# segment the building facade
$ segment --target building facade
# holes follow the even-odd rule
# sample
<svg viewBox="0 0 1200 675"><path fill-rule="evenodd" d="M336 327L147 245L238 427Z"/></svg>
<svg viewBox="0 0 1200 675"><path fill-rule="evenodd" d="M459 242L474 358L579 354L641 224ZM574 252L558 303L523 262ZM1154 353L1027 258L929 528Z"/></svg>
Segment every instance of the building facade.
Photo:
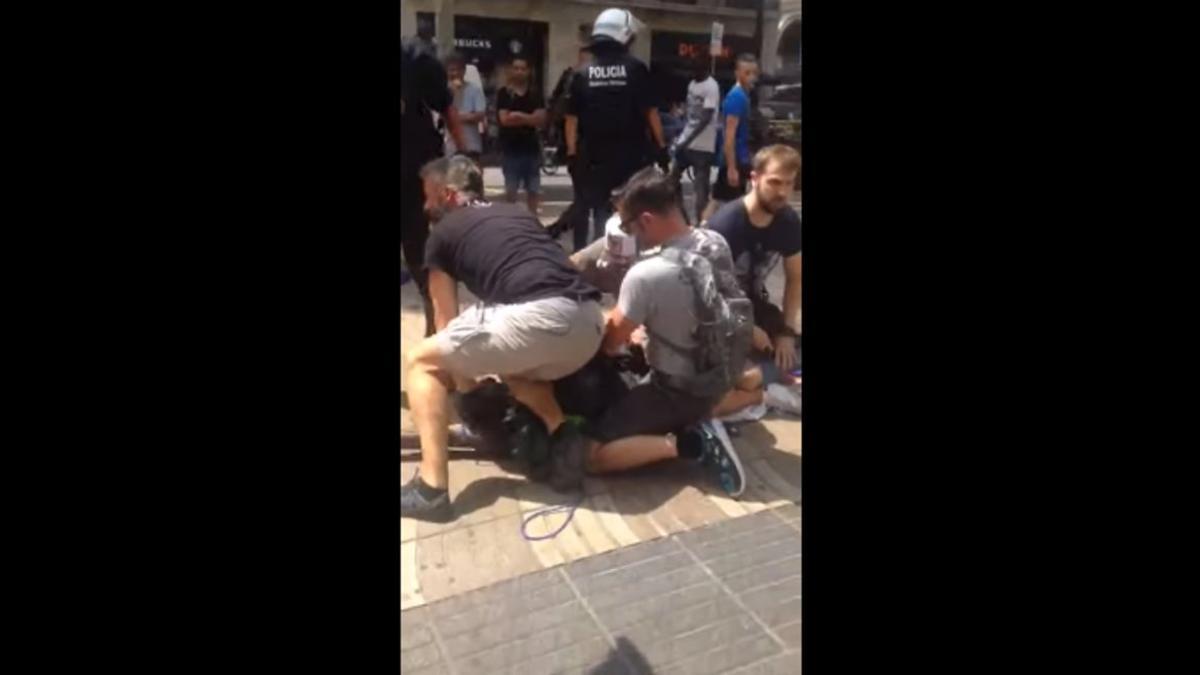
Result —
<svg viewBox="0 0 1200 675"><path fill-rule="evenodd" d="M731 85L734 59L739 52L756 52L756 0L637 0L618 2L611 0L405 0L401 4L401 35L417 35L419 25L436 36L440 50L457 49L479 68L487 94L503 83L504 65L515 51L529 56L537 84L548 97L562 72L575 63L582 32L602 10L614 6L629 9L648 29L634 43L633 53L646 62L664 103L684 100L690 59L708 57L711 29L714 21L724 24L724 47L715 59L716 75L724 90ZM762 59L765 72L775 72L782 64L779 53L780 0L765 0L762 27Z"/></svg>

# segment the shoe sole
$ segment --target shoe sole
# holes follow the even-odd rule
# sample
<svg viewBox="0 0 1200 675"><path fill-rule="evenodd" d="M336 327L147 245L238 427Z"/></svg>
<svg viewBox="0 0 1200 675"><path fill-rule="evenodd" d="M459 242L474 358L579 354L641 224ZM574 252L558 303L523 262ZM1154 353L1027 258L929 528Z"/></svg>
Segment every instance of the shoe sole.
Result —
<svg viewBox="0 0 1200 675"><path fill-rule="evenodd" d="M446 505L429 511L420 512L412 515L405 514L403 510L401 512L401 517L406 517L415 520L443 524L454 521L456 517L451 504Z"/></svg>
<svg viewBox="0 0 1200 675"><path fill-rule="evenodd" d="M737 490L729 493L729 497L738 497L742 495L745 489L747 480L745 470L740 460L740 458L723 424L716 420L707 420L702 424L720 440L727 454L731 459L737 472L740 482Z"/></svg>

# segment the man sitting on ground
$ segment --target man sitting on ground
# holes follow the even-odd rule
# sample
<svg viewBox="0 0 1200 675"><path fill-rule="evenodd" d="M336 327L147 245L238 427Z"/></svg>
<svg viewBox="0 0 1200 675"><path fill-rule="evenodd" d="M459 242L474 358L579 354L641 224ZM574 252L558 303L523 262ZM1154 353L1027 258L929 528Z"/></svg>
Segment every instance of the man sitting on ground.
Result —
<svg viewBox="0 0 1200 675"><path fill-rule="evenodd" d="M734 278L732 258L723 239L712 231L689 228L682 214L672 180L649 167L632 177L621 195L619 212L624 231L634 235L643 251L662 245L663 252L635 263L621 282L618 303L609 317L602 348L611 355L622 351L640 326L647 335L646 357L651 369L649 378L612 405L584 432L591 440L586 457L586 469L593 473L620 471L676 457L701 461L711 468L722 487L733 496L741 494L746 480L735 448L721 441L722 432L706 423L716 403L730 390L735 376L716 389L699 386L703 376L696 363L699 317L711 314L711 308L700 307L694 282L712 284L730 308L746 302ZM705 260L696 276L684 268L679 260L694 254ZM726 362L742 364L746 353L730 343ZM748 306L743 312L745 348L749 348Z"/></svg>
<svg viewBox="0 0 1200 675"><path fill-rule="evenodd" d="M552 382L578 370L599 351L604 325L599 291L584 281L563 250L525 207L484 202L481 170L469 159L462 156L431 161L421 172L428 214L433 225L426 253L437 334L426 338L408 353L408 398L423 453L418 475L401 490L401 506L403 515L439 519L450 518L448 490L448 397L450 389L469 390L479 376L498 374L516 399L538 415L551 435L551 451L562 456L583 456L584 440L572 425L564 424L564 415L554 395ZM481 302L459 314L457 284L460 280Z"/></svg>
<svg viewBox="0 0 1200 675"><path fill-rule="evenodd" d="M707 227L723 235L729 246L736 265L739 284L754 304L755 328L755 349L773 353L773 364L783 378L798 365L796 337L799 333L801 290L801 218L787 201L795 188L801 162L799 152L785 145L771 145L760 150L754 157L750 180L753 188L744 197L725 204L707 221ZM765 281L782 258L784 267L785 283L782 310L770 301ZM769 375L768 380L780 379Z"/></svg>

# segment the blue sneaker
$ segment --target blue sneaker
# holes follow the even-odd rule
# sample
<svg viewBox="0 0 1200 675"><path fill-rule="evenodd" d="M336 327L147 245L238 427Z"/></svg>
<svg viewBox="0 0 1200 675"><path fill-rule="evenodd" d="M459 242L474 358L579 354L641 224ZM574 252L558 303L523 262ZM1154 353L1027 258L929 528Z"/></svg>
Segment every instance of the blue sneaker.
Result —
<svg viewBox="0 0 1200 675"><path fill-rule="evenodd" d="M700 437L702 448L700 463L709 469L720 486L731 497L738 497L743 493L746 483L745 472L739 456L722 422L716 419L711 419L702 423L695 428Z"/></svg>

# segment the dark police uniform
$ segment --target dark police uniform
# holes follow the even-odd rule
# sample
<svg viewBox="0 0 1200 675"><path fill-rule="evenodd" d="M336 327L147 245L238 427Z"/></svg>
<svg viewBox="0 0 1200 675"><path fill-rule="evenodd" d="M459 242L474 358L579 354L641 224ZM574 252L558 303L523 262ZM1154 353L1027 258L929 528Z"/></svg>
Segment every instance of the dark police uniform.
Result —
<svg viewBox="0 0 1200 675"><path fill-rule="evenodd" d="M586 226L575 229L575 251L580 250L603 235L604 224L612 213L610 193L640 169L652 163L655 154L646 119L646 110L656 107L657 101L652 88L647 67L618 43L600 41L593 48L593 61L574 75L566 106L567 114L578 117L577 165L581 183L585 213L594 213L594 224L590 238Z"/></svg>
<svg viewBox="0 0 1200 675"><path fill-rule="evenodd" d="M432 112L443 113L452 102L445 69L428 46L417 40L407 40L402 44L401 179L401 240L405 261L416 282L424 300L426 323L426 336L434 333L432 306L428 296L427 273L424 263L424 252L429 233L429 225L424 209L423 185L418 173L425 163L442 155L443 140L433 121Z"/></svg>

